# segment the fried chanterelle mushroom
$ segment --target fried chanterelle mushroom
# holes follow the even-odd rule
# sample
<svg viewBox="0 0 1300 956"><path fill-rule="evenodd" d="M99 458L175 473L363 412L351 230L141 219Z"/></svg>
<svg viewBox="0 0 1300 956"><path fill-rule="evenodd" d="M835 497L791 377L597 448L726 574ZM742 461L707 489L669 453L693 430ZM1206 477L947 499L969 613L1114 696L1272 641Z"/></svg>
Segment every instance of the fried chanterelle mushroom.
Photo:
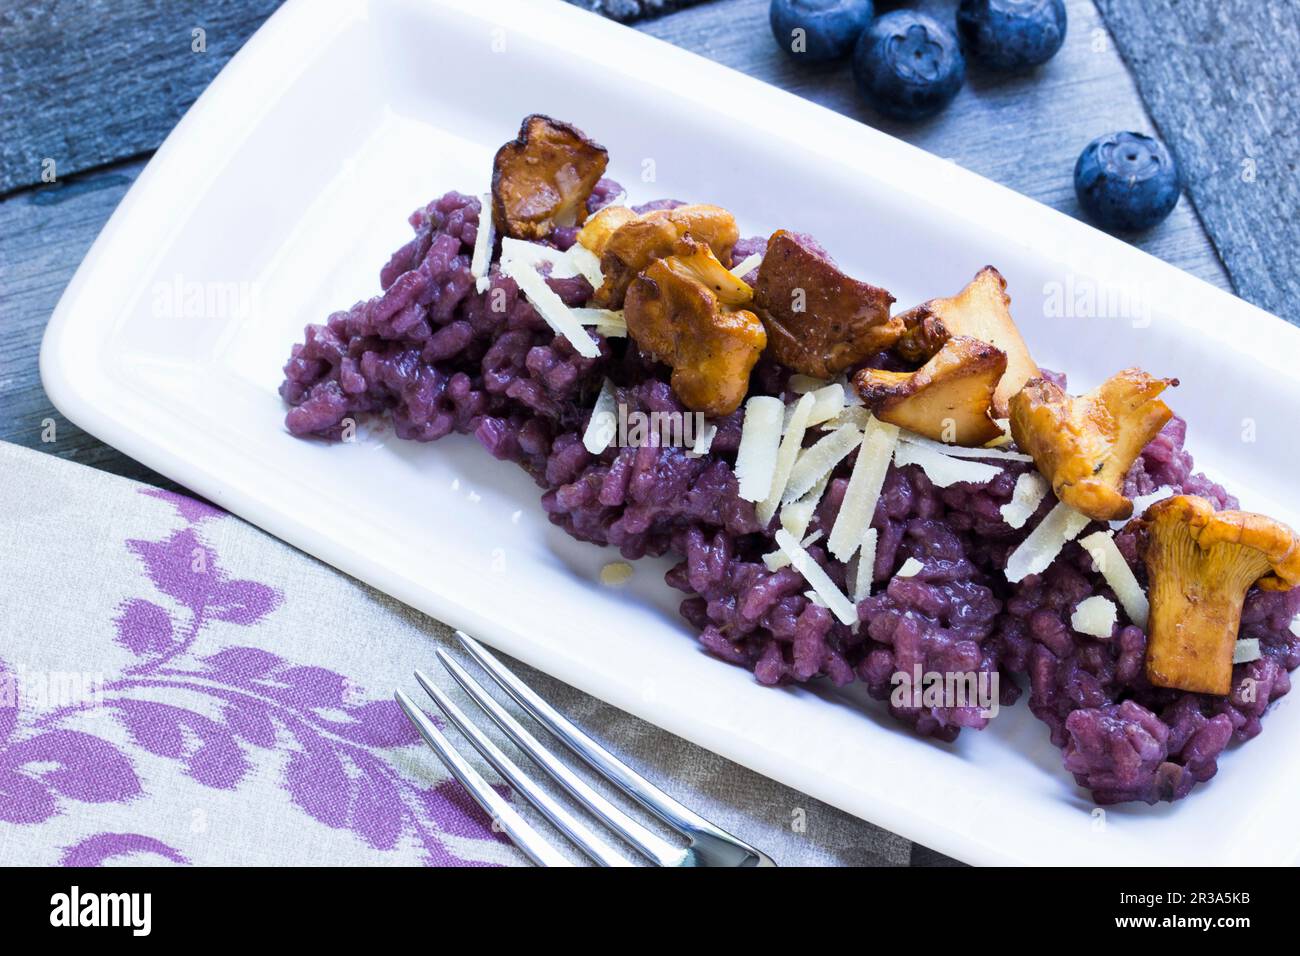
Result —
<svg viewBox="0 0 1300 956"><path fill-rule="evenodd" d="M848 276L839 269L829 255L808 236L780 230L770 236L754 288L754 304L767 329L772 357L786 366L806 375L826 379L893 345L904 329L900 320L890 318L890 307L895 299L886 291Z"/></svg>
<svg viewBox="0 0 1300 956"><path fill-rule="evenodd" d="M655 260L631 282L626 294L624 312L629 334L644 354L672 366L671 388L686 408L710 415L728 415L741 405L747 391L750 372L767 343L763 325L753 313L736 307L748 302L752 294L749 286L726 271L707 244L685 236L677 241L672 255Z"/></svg>
<svg viewBox="0 0 1300 956"><path fill-rule="evenodd" d="M1032 379L1011 400L1009 417L1012 435L1018 446L1033 457L1037 468L1051 483L1058 498L1089 517L1100 520L1124 520L1132 514L1132 501L1122 494L1123 481L1136 458L1174 414L1157 396L1178 380L1156 378L1137 368L1122 370L1089 393L1073 398L1052 382L1039 378Z"/></svg>
<svg viewBox="0 0 1300 956"><path fill-rule="evenodd" d="M1291 528L1266 516L1238 511L1215 511L1211 503L1200 497L1180 495L1157 502L1125 528L1137 532L1138 551L1148 571L1150 611L1146 663L1147 677L1153 685L1209 694L1228 695L1231 691L1234 646L1238 636L1244 599L1252 584L1266 590L1288 590L1300 584L1300 544Z"/></svg>
<svg viewBox="0 0 1300 956"><path fill-rule="evenodd" d="M1006 292L1006 281L994 267L987 266L955 297L934 299L897 316L906 329L895 347L897 352L909 361L920 362L935 354L950 337L966 336L992 344L1007 355L1007 368L993 395L994 417L1006 417L1010 398L1031 378L1039 376L1040 372L1010 314L1010 298Z"/></svg>
<svg viewBox="0 0 1300 956"><path fill-rule="evenodd" d="M537 113L524 118L517 138L501 147L494 158L492 184L493 217L497 228L504 236L532 241L544 238L557 226L569 227L582 225L587 215L586 201L607 167L608 152L571 125Z"/></svg>
<svg viewBox="0 0 1300 956"><path fill-rule="evenodd" d="M671 255L682 237L688 235L697 241L707 244L713 255L722 263L730 263L732 249L740 236L733 215L721 207L704 204L694 204L636 214L617 225L607 236L601 236L601 230L594 230L584 245L596 252L588 242L600 244L601 270L605 281L594 295L594 304L602 308L617 309L622 307L628 287L635 277L654 261ZM623 214L609 213L611 225Z"/></svg>
<svg viewBox="0 0 1300 956"><path fill-rule="evenodd" d="M993 345L972 338L957 336L947 340L936 354L916 372L902 373L864 367L854 375L854 384L877 418L939 441L958 445L981 446L1003 433L990 414L993 392L1006 370L1007 356Z"/></svg>

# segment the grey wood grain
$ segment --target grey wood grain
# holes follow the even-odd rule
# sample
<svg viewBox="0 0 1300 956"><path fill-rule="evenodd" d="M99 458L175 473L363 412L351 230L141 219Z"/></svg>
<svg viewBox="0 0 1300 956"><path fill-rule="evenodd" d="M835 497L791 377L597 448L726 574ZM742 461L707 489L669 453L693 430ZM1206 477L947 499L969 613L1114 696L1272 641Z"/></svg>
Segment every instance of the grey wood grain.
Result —
<svg viewBox="0 0 1300 956"><path fill-rule="evenodd" d="M1165 0L1098 0L1159 130L1183 167L1198 209L1233 280L1239 296L1300 325L1300 272L1295 259L1300 243L1300 107L1300 4L1293 0Z"/></svg>
<svg viewBox="0 0 1300 956"><path fill-rule="evenodd" d="M119 474L166 487L175 487L171 482L77 428L54 409L40 384L37 360L46 321L90 245L143 166L143 162L134 162L78 177L71 181L21 193L0 204L0 306L3 317L0 339L0 440L35 448Z"/></svg>
<svg viewBox="0 0 1300 956"><path fill-rule="evenodd" d="M874 114L857 93L847 61L819 66L799 63L776 46L767 23L767 0L721 0L639 26L643 30L890 133L1071 215L1080 216L1073 186L1073 167L1080 151L1097 135L1119 129L1153 131L1137 91L1091 0L1068 0L1069 25L1064 47L1052 60L1027 77L1003 78L971 68L966 86L946 111L920 124L899 123ZM1230 281L1192 206L1184 199L1165 222L1135 243L1143 249L1221 287L1231 288ZM922 0L908 5L925 9L939 18L952 18L952 0Z"/></svg>
<svg viewBox="0 0 1300 956"><path fill-rule="evenodd" d="M52 160L58 178L153 151L221 68L277 6L281 0L62 0L37 4L22 0L0 0L0 153L0 194L42 182L43 162ZM194 29L202 29L205 51L195 52Z"/></svg>

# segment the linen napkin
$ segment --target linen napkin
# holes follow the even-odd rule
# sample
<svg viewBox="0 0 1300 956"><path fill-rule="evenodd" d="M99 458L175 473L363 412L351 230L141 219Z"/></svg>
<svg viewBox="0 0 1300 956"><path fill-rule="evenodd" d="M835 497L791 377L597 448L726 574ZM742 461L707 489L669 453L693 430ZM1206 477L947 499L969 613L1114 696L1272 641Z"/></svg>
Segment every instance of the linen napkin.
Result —
<svg viewBox="0 0 1300 956"><path fill-rule="evenodd" d="M526 862L421 742L391 698L396 687L425 700L410 672L418 666L464 702L433 656L438 645L459 653L447 627L348 577L207 503L0 442L0 864L415 865L508 865ZM908 863L909 842L772 782L513 661L520 677L643 774L719 825L767 852L781 865ZM448 734L489 780L500 782L453 729ZM565 843L514 796L513 801L557 846Z"/></svg>

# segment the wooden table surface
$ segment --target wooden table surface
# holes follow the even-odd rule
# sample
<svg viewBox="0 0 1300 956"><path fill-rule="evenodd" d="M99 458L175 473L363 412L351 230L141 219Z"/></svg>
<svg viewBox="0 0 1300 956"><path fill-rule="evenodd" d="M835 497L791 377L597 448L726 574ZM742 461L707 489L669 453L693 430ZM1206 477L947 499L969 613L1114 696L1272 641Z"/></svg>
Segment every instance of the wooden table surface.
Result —
<svg viewBox="0 0 1300 956"><path fill-rule="evenodd" d="M1119 129L1161 132L1191 173L1189 193L1167 221L1135 244L1183 269L1298 320L1300 293L1292 260L1297 245L1296 96L1299 3L1262 0L1095 0L1068 0L1069 28L1064 50L1032 76L1006 79L974 70L951 108L930 121L904 126L874 116L855 93L847 63L811 67L793 62L775 46L767 24L767 0L714 0L637 24L637 28L889 132L1067 213L1078 214L1071 176L1076 156L1092 137ZM69 0L41 7L16 0L0 0L0 329L0 439L157 484L171 483L76 428L53 410L40 384L36 360L45 322L90 244L162 139L220 68L274 8L279 0ZM914 4L950 18L955 0L919 0ZM52 162L57 181L43 180ZM195 51L201 28L204 50Z"/></svg>

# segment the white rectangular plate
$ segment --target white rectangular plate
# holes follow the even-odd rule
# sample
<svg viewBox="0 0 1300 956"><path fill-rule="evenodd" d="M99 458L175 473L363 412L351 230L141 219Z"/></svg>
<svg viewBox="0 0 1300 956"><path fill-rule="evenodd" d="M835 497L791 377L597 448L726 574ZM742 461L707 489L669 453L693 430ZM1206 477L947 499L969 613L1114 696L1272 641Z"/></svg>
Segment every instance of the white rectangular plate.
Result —
<svg viewBox="0 0 1300 956"><path fill-rule="evenodd" d="M297 0L281 8L225 69L159 150L96 242L52 317L42 350L42 378L53 401L71 420L135 458L319 558L600 698L800 790L948 854L974 863L1292 863L1300 852L1298 709L1284 698L1260 738L1223 756L1221 776L1176 806L1111 808L1101 817L1061 767L1060 756L1023 702L950 747L914 738L877 705L811 689L770 690L697 649L661 576L665 562L643 562L628 589L599 586L598 569L616 554L572 541L546 522L535 487L519 470L501 467L468 438L418 445L379 434L338 447L294 440L283 430L279 369L305 325L378 291L378 268L409 235L405 215L448 189L482 192L493 152L531 111L571 120L610 149L611 171L640 200L663 196L718 203L737 212L745 235L786 227L813 233L851 272L891 289L902 306L955 291L987 262L1008 276L1015 314L1039 361L1086 387L1129 364L1183 379L1171 402L1193 424L1189 443L1203 465L1254 506L1294 523L1295 409L1300 407L1300 331L1089 227L848 119L660 42L561 4L503 0L358 0L325 4ZM1143 294L1146 305L1113 299L1102 318L1049 317L1055 290L1076 301L1090 289Z"/></svg>

